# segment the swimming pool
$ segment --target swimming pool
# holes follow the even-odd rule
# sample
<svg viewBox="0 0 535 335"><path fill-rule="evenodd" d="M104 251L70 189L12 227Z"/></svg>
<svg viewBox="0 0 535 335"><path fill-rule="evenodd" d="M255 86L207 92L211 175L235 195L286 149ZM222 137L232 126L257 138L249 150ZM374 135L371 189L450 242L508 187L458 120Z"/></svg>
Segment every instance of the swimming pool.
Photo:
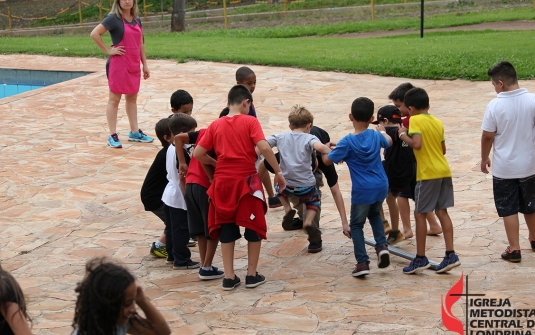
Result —
<svg viewBox="0 0 535 335"><path fill-rule="evenodd" d="M52 85L69 80L84 76L91 72L54 71L33 70L15 69L4 69L0 68L0 99L43 87Z"/></svg>

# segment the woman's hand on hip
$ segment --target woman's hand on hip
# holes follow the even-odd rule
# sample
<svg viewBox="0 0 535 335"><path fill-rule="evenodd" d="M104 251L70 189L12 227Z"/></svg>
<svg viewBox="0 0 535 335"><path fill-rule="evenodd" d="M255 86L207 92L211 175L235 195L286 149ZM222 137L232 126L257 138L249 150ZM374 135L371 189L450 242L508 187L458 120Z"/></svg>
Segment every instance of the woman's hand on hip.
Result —
<svg viewBox="0 0 535 335"><path fill-rule="evenodd" d="M143 68L143 78L146 79L150 78L150 71L148 67L149 66L144 65Z"/></svg>
<svg viewBox="0 0 535 335"><path fill-rule="evenodd" d="M119 46L117 47L112 47L109 49L108 50L108 55L112 56L117 55L124 55L125 51L124 50L124 46Z"/></svg>

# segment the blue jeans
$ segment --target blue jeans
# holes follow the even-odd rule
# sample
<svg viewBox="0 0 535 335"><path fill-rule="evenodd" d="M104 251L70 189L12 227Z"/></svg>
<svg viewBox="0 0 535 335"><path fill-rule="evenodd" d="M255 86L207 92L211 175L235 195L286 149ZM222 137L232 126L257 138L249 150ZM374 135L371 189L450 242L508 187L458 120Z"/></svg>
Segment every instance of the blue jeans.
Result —
<svg viewBox="0 0 535 335"><path fill-rule="evenodd" d="M351 204L350 223L350 228L352 240L353 240L355 257L357 262L365 264L369 263L369 258L367 254L365 246L363 229L366 218L368 218L371 226L376 244L376 247L387 246L386 238L384 230L383 221L380 215L380 211L383 201L378 201L372 204Z"/></svg>

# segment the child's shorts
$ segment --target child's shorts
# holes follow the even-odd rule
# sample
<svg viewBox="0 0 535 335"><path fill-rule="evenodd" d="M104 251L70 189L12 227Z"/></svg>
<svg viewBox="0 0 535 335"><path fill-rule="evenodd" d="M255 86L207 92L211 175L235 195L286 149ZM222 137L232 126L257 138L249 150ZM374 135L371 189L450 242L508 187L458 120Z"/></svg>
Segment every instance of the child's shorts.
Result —
<svg viewBox="0 0 535 335"><path fill-rule="evenodd" d="M235 223L228 223L226 224L222 224L220 230L220 243L230 243L235 241L241 238L242 236L240 232L240 227ZM256 233L256 232L248 228L245 228L244 237L248 242L257 242L261 241L260 237Z"/></svg>
<svg viewBox="0 0 535 335"><path fill-rule="evenodd" d="M424 180L417 182L415 189L415 213L426 213L445 209L454 206L454 195L452 181L452 177L444 178L428 180Z"/></svg>
<svg viewBox="0 0 535 335"><path fill-rule="evenodd" d="M207 189L201 185L197 184L186 184L186 192L185 199L188 210L188 225L190 236L199 236L203 235L208 239L210 239L209 235L208 222L209 198L206 193Z"/></svg>
<svg viewBox="0 0 535 335"><path fill-rule="evenodd" d="M304 203L307 209L318 211L320 204L321 199L318 190L316 186L300 187L296 187L286 186L286 187L281 194L278 190L278 186L276 185L277 195L290 196L294 196L298 198L300 203Z"/></svg>
<svg viewBox="0 0 535 335"><path fill-rule="evenodd" d="M535 175L533 175L525 178L513 179L504 179L496 177L493 177L493 189L495 205L499 216L501 217L505 217L519 213L526 214L530 214L535 213Z"/></svg>

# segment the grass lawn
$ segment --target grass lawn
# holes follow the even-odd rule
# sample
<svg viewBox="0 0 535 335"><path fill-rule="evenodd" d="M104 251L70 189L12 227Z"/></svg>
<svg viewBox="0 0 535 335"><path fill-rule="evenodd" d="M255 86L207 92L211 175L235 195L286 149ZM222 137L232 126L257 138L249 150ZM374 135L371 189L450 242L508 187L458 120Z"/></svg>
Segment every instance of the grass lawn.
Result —
<svg viewBox="0 0 535 335"><path fill-rule="evenodd" d="M532 31L484 32L467 32L428 33L423 40L416 34L402 36L367 39L329 38L283 38L279 39L222 37L195 37L184 34L158 34L146 36L147 55L151 58L174 59L180 62L194 59L199 60L295 67L313 70L327 70L354 73L370 73L379 75L411 78L487 80L486 70L493 64L500 60L507 59L515 65L520 79L532 79L535 75L535 69L532 58L535 51L535 38ZM88 37L54 37L50 38L0 38L0 48L5 53L14 53L47 54L61 56L104 56Z"/></svg>

